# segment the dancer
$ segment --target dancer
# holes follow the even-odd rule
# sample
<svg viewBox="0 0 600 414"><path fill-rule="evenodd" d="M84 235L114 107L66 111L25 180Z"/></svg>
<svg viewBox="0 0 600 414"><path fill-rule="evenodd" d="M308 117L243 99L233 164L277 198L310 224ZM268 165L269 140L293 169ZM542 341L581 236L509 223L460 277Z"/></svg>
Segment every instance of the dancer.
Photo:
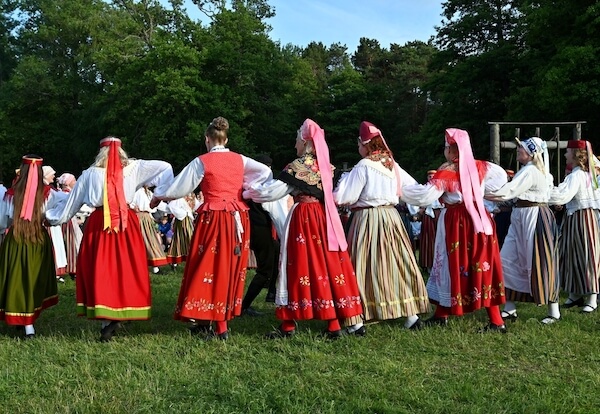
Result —
<svg viewBox="0 0 600 414"><path fill-rule="evenodd" d="M557 322L561 318L558 302L560 290L558 271L558 229L554 216L547 203L553 183L553 178L549 171L549 160L546 142L536 136L522 141L518 140L517 161L523 166L512 179L500 189L486 194L486 198L496 201L506 201L517 199L510 218L510 225L500 253L505 284L506 302L501 314L504 320L514 320L518 317L515 302L533 302L539 306L548 305L548 316L542 319L541 323L550 324Z"/></svg>
<svg viewBox="0 0 600 414"><path fill-rule="evenodd" d="M329 160L329 153L323 130L313 121L307 118L298 131L295 147L299 158L290 163L279 175L277 179L263 185L254 187L244 193L244 197L260 203L277 200L286 205L282 210L287 209L287 201L283 197L292 193L296 202L290 212L281 243L282 257L276 295L276 317L283 321L278 328L265 336L272 339L292 336L296 331L296 320L316 319L327 321L326 338L336 339L342 336L340 321L362 315L362 305L355 275L347 250L347 243L332 192L333 183L332 170ZM350 328L353 332L360 331L361 322ZM281 222L278 215L276 227L281 228Z"/></svg>
<svg viewBox="0 0 600 414"><path fill-rule="evenodd" d="M208 153L197 157L184 168L171 185L158 186L155 190L152 206L160 200L171 200L186 196L200 185L205 201L200 207L192 239L175 312L175 319L192 322L191 332L201 334L207 339L227 340L229 336L228 321L241 314L241 309L249 247L249 228L248 207L242 199L242 190L253 183L266 181L271 175L271 170L263 164L227 149L229 124L224 117L216 117L205 130L205 143ZM216 329L211 326L214 320Z"/></svg>
<svg viewBox="0 0 600 414"><path fill-rule="evenodd" d="M399 201L403 186L417 183L415 179L397 165L380 130L369 122L361 122L358 143L358 150L363 159L341 178L333 195L337 205L350 206L354 214L347 237L350 255L355 270L362 301L365 321L395 319L406 316L405 328L419 329L421 325L418 314L426 313L430 310L426 288L414 254L411 242L395 206Z"/></svg>
<svg viewBox="0 0 600 414"><path fill-rule="evenodd" d="M597 297L600 290L600 228L598 222L600 218L600 193L595 172L594 158L591 145L588 141L580 140L570 140L567 145L565 156L567 168L572 170L564 179L562 183L551 191L549 203L559 205L566 204L566 214L563 219L561 238L559 244L561 288L570 294L562 307L569 308L576 306L582 307L582 313L591 313L597 309Z"/></svg>
<svg viewBox="0 0 600 414"><path fill-rule="evenodd" d="M168 202L168 208L174 217L173 221L172 230L173 235L170 242L168 242L167 257L168 262L174 267L187 260L188 252L194 229L194 212L200 207L201 203L197 198L193 192L184 197Z"/></svg>
<svg viewBox="0 0 600 414"><path fill-rule="evenodd" d="M403 187L403 198L412 204L428 205L438 198L445 204L440 215L437 228L434 261L427 287L430 300L437 305L434 316L426 321L425 325L447 325L449 315L461 315L486 307L490 323L481 330L505 333L506 329L498 307L505 302L502 268L497 240L490 215L485 209L483 201L484 190L491 191L496 190L508 181L504 169L489 162L474 160L468 133L463 130L451 128L446 130L444 155L447 161L437 171L429 184Z"/></svg>
<svg viewBox="0 0 600 414"><path fill-rule="evenodd" d="M168 263L165 251L161 245L161 238L158 229L158 225L152 215L157 209L150 207L150 202L152 198L152 193L146 185L136 191L130 206L136 213L140 224L146 250L148 266L152 268L152 273L157 275L160 271L160 266L164 266Z"/></svg>
<svg viewBox="0 0 600 414"><path fill-rule="evenodd" d="M57 285L52 244L49 234L42 225L45 207L56 204L56 193L43 183L42 165L43 159L34 155L26 155L22 159L19 175L0 203L0 230L3 234L8 227L9 230L0 248L0 319L11 325L24 326L26 339L35 338L34 324L42 311L58 303Z"/></svg>
<svg viewBox="0 0 600 414"><path fill-rule="evenodd" d="M83 172L70 194L65 206L47 211L47 217L51 224L56 225L64 223L74 216L84 204L96 208L87 219L77 263L76 293L77 315L102 321L100 341L110 341L122 321L145 320L151 318L151 295L149 275L147 268L146 251L139 221L136 214L129 206L137 189L145 185L155 185L173 181L172 167L164 161L129 159L118 138L110 136L100 141L100 149L92 166Z"/></svg>
<svg viewBox="0 0 600 414"><path fill-rule="evenodd" d="M437 224L441 209L443 206L437 199L432 204L426 207L422 216L422 221L419 245L419 265L423 268L430 272L433 262L435 239ZM429 182L433 177L437 170L429 170L427 173L427 181Z"/></svg>
<svg viewBox="0 0 600 414"><path fill-rule="evenodd" d="M76 215L66 223L62 225L63 238L65 243L67 263L66 271L71 276L71 280L75 278L77 273L76 266L77 259L83 234ZM64 193L70 193L76 183L76 179L74 175L69 173L63 173L57 180L60 190Z"/></svg>

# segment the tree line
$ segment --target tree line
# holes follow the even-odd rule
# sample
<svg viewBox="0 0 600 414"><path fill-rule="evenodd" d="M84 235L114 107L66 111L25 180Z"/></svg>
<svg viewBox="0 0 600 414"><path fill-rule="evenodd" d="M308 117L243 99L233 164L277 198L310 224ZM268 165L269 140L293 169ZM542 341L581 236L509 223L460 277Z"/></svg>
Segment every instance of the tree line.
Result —
<svg viewBox="0 0 600 414"><path fill-rule="evenodd" d="M438 28L432 39L383 46L375 39L362 38L355 52L340 43L325 45L317 40L304 47L272 41L268 21L277 11L265 0L193 0L196 7L207 16L207 24L190 18L181 0L170 0L168 7L157 0L2 0L0 23L0 178L10 181L23 153L37 153L58 170L79 173L93 162L99 139L107 135L119 135L131 157L165 159L178 170L204 150L204 129L219 114L230 120L230 148L251 156L261 153L270 154L277 169L293 158L296 130L305 118L312 118L324 128L335 166L352 165L359 159L355 140L361 120L369 120L381 128L399 164L422 182L426 171L442 163L443 130L451 126L469 130L477 157L489 158L489 121L584 121L583 139L598 143L600 98L600 8L595 0L444 0ZM504 167L515 168L515 157L507 156ZM541 138L550 139L554 129L544 127ZM503 139L512 139L515 130L504 129ZM531 136L535 131L524 129L521 134ZM562 140L571 134L563 131Z"/></svg>

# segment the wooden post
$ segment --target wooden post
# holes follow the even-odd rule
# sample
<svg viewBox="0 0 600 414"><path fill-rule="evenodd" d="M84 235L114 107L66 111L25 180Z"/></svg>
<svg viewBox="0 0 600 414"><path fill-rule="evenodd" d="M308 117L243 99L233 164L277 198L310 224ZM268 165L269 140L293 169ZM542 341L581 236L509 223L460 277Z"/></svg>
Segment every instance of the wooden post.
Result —
<svg viewBox="0 0 600 414"><path fill-rule="evenodd" d="M490 147L491 161L499 165L500 163L500 133L499 124L493 123L490 128Z"/></svg>
<svg viewBox="0 0 600 414"><path fill-rule="evenodd" d="M555 185L559 184L561 181L561 164L560 143L560 127L555 127L555 137L557 144L557 151L556 149L557 158L556 156L557 162L557 175L555 183Z"/></svg>

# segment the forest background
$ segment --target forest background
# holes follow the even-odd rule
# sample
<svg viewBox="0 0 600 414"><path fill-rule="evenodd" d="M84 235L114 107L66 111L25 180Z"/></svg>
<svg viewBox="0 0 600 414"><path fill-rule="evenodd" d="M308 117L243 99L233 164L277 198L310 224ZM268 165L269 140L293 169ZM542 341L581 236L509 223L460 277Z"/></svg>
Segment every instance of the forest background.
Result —
<svg viewBox="0 0 600 414"><path fill-rule="evenodd" d="M250 156L268 152L279 169L294 157L295 132L306 117L316 120L325 130L333 164L352 166L359 158L356 146L359 122L366 119L380 127L401 166L423 183L426 171L442 163L443 131L450 126L469 130L477 157L490 158L490 121L538 122L585 121L581 136L598 146L600 102L600 4L593 0L444 0L440 25L429 42L415 41L382 47L377 39L361 38L357 49L351 53L344 44L325 45L316 41L304 47L272 41L267 21L276 12L267 0L193 0L206 22L191 19L180 0L171 0L167 6L157 0L2 0L0 23L0 179L10 182L23 154L37 153L60 172L79 173L93 162L99 140L108 134L121 137L131 157L169 160L177 172L204 149L204 129L216 115L230 119L230 148ZM516 168L513 150L502 150L502 167ZM543 139L556 139L556 128L544 125L539 131ZM502 139L511 141L515 135L514 127L502 127ZM560 130L560 140L572 138L572 126ZM521 136L533 136L535 126L522 127ZM557 181L563 172L554 171Z"/></svg>

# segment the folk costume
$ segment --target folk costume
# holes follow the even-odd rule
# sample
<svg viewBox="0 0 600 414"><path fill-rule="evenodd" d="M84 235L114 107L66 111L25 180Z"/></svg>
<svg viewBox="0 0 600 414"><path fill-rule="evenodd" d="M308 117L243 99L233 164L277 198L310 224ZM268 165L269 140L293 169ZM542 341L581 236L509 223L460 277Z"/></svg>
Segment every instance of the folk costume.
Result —
<svg viewBox="0 0 600 414"><path fill-rule="evenodd" d="M517 315L514 301L532 302L538 305L549 305L549 317L542 319L543 323L553 323L560 318L558 303L560 290L558 270L558 229L553 213L548 206L549 191L553 186L553 178L549 171L547 144L539 138L533 137L518 143L521 147L532 159L518 171L512 180L496 191L486 194L486 198L498 201L517 200L511 214L509 229L500 253L505 284L506 304L502 314L504 319L516 319Z"/></svg>
<svg viewBox="0 0 600 414"><path fill-rule="evenodd" d="M21 174L6 193L0 204L0 231L9 230L0 248L0 319L5 321L8 325L25 325L27 337L31 338L35 333L33 325L42 311L58 303L57 285L52 244L49 234L42 226L43 210L57 203L57 193L42 183L41 165L43 161L41 158L26 156L21 159L23 164L29 167L26 175ZM16 220L31 222L37 218L35 225L39 227L39 235L16 235L14 225ZM15 199L15 187L24 184L24 191L20 200ZM36 195L43 186L43 205L37 205ZM15 211L15 205L21 206L20 211ZM33 209L39 209L40 213L36 214Z"/></svg>
<svg viewBox="0 0 600 414"><path fill-rule="evenodd" d="M241 314L241 306L247 267L249 247L249 229L248 208L242 198L242 190L253 183L266 181L272 172L264 165L240 154L233 152L221 145L216 145L211 148L209 153L201 155L190 162L175 179L171 185L156 187L154 195L157 199L170 200L185 197L200 185L205 201L199 208L175 311L174 318L182 321L226 322ZM217 325L217 334L221 335L227 332L226 324Z"/></svg>
<svg viewBox="0 0 600 414"><path fill-rule="evenodd" d="M67 274L67 266L68 264L64 238L62 230L62 226L50 226L46 228L52 240L56 268L55 273L58 281L62 283L64 280L63 276ZM51 166L45 165L42 168L44 185L48 186L48 191L58 191L50 184L53 184L56 172Z"/></svg>
<svg viewBox="0 0 600 414"><path fill-rule="evenodd" d="M549 204L566 204L566 215L563 220L561 236L559 243L561 288L569 293L569 297L565 303L564 307L583 306L582 311L586 313L593 312L597 307L597 296L600 290L600 229L598 224L600 217L600 196L597 179L595 172L594 158L590 143L583 140L570 140L567 145L568 151L581 150L587 152L588 162L586 166L587 172L580 166L571 165L572 170L558 187L554 187L550 195Z"/></svg>
<svg viewBox="0 0 600 414"><path fill-rule="evenodd" d="M150 207L150 201L152 198L152 192L146 187L142 187L136 191L130 206L136 213L140 224L146 250L147 260L147 265L153 267L154 274L158 272L158 267L166 265L168 263L165 251L161 245L162 241L158 232L158 227L153 215L156 209Z"/></svg>
<svg viewBox="0 0 600 414"><path fill-rule="evenodd" d="M417 183L415 179L396 164L388 150L371 152L355 165L350 172L342 177L333 195L337 205L348 205L353 212L353 216L347 237L350 257L355 270L362 301L365 320L385 320L403 317L410 317L410 323L405 327L412 327L418 320L417 314L429 312L429 302L424 281L412 249L411 242L395 206L399 201L403 186ZM369 122L361 122L359 141L363 146L379 136L387 148L379 129Z"/></svg>
<svg viewBox="0 0 600 414"><path fill-rule="evenodd" d="M66 223L62 224L63 239L65 244L67 264L66 271L68 273L73 277L77 274L76 264L83 234L77 218L74 216ZM57 180L62 189L62 193L70 193L77 180L72 173L64 173Z"/></svg>
<svg viewBox="0 0 600 414"><path fill-rule="evenodd" d="M117 138L109 137L100 141L101 150L108 146L108 160L106 166L93 166L84 171L71 192L64 208L47 212L47 217L51 224L65 223L79 211L80 207L84 204L95 208L86 223L77 263L76 296L77 314L92 319L102 319L106 321L145 320L151 318L151 294L145 247L137 215L129 206L137 189L145 185L158 185L173 180L172 167L167 162L131 159L123 167L120 153L121 141ZM111 333L101 335L104 340L110 339Z"/></svg>
<svg viewBox="0 0 600 414"><path fill-rule="evenodd" d="M174 217L173 224L173 235L172 240L167 252L167 259L170 264L178 264L186 261L188 255L190 243L193 235L194 227L194 213L200 206L200 202L195 196L193 192L183 197L169 202L168 205L169 210Z"/></svg>
<svg viewBox="0 0 600 414"><path fill-rule="evenodd" d="M333 199L333 167L329 162L329 154L323 131L314 121L307 119L300 129L297 141L314 144L315 153L307 152L286 166L277 179L245 192L244 196L264 205L271 201L278 200L286 204L285 196L292 193L295 203L289 213L281 243L281 261L275 302L277 318L283 321L282 325L267 337L289 336L295 332L294 320L319 319L329 323L326 335L333 339L341 335L340 320L362 315L361 299L352 263L347 251L347 244L338 212Z"/></svg>
<svg viewBox="0 0 600 414"><path fill-rule="evenodd" d="M439 198L444 205L438 223L435 244L435 257L427 287L430 300L437 305L436 313L430 322L445 324L449 315L461 315L486 307L490 318L490 325L483 329L499 330L505 333L505 327L501 318L498 306L505 302L505 295L499 249L492 220L483 203L484 190L491 191L498 189L508 181L504 169L490 162L474 160L467 132L459 129L447 129L445 136L447 151L450 146L456 144L459 154L457 159L450 160L439 168L429 184L403 187L403 196L409 203L426 206Z"/></svg>

